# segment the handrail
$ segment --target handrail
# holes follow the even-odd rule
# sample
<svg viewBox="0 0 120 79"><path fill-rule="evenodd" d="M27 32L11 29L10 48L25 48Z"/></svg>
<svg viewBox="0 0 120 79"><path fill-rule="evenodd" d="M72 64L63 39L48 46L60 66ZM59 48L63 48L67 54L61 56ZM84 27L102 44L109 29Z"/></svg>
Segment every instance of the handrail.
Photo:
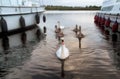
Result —
<svg viewBox="0 0 120 79"><path fill-rule="evenodd" d="M4 7L13 8L20 8L18 7L25 8L38 8L43 6L0 6L0 7Z"/></svg>

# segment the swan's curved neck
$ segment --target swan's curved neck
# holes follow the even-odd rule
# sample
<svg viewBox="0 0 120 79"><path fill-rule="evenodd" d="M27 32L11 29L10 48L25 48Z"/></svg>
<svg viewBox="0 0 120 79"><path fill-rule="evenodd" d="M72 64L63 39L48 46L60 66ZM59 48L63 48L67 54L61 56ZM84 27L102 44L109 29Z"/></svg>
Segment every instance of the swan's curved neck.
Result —
<svg viewBox="0 0 120 79"><path fill-rule="evenodd" d="M60 29L60 22L58 20L58 26Z"/></svg>
<svg viewBox="0 0 120 79"><path fill-rule="evenodd" d="M61 57L64 57L64 42L62 42L61 51Z"/></svg>

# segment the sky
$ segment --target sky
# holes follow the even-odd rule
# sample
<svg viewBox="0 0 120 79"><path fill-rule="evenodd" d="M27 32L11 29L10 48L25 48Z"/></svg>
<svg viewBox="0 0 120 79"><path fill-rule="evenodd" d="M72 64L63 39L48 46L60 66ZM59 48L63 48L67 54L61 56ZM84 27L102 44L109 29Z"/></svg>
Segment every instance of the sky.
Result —
<svg viewBox="0 0 120 79"><path fill-rule="evenodd" d="M44 5L57 5L70 6L85 6L94 5L101 6L103 1L104 0L43 0Z"/></svg>

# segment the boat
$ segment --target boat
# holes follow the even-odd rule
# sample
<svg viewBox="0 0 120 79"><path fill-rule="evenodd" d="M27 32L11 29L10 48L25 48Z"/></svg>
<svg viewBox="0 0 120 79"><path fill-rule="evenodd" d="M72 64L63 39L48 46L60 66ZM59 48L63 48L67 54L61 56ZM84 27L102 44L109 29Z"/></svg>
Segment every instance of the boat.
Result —
<svg viewBox="0 0 120 79"><path fill-rule="evenodd" d="M41 1L42 0L0 0L0 26L1 24L0 29L0 51L5 50L7 50L12 47L17 46L21 44L25 44L28 41L32 41L30 40L35 39L35 37L40 38L41 31L39 26L40 22L40 17L43 13L45 11L44 6ZM44 15L43 20L44 23L46 19Z"/></svg>
<svg viewBox="0 0 120 79"><path fill-rule="evenodd" d="M104 0L104 2L103 3L100 11L96 13L95 18L94 16L94 21L96 24L96 25L100 27L106 35L108 35L112 36L117 35L116 39L118 39L120 34L120 0Z"/></svg>
<svg viewBox="0 0 120 79"><path fill-rule="evenodd" d="M56 53L57 58L61 60L66 60L69 56L69 52L68 48L65 47L67 46L65 46L63 38L61 38L62 40L60 41L62 41L60 46Z"/></svg>

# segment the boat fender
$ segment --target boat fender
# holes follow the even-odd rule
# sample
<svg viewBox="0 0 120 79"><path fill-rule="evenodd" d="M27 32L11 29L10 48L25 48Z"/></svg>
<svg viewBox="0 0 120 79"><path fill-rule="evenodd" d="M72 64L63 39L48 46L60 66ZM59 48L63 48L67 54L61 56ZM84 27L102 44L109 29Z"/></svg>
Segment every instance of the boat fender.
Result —
<svg viewBox="0 0 120 79"><path fill-rule="evenodd" d="M94 20L95 24L97 21L97 15L95 15Z"/></svg>
<svg viewBox="0 0 120 79"><path fill-rule="evenodd" d="M112 32L117 32L118 30L118 22L116 20L112 27Z"/></svg>
<svg viewBox="0 0 120 79"><path fill-rule="evenodd" d="M105 26L107 27L111 27L110 26L111 21L109 17L105 22Z"/></svg>
<svg viewBox="0 0 120 79"><path fill-rule="evenodd" d="M102 25L103 18L101 16L100 25Z"/></svg>
<svg viewBox="0 0 120 79"><path fill-rule="evenodd" d="M97 25L99 22L99 16L97 16Z"/></svg>
<svg viewBox="0 0 120 79"><path fill-rule="evenodd" d="M8 50L9 48L9 38L7 37L3 37L2 41L2 45L4 50Z"/></svg>
<svg viewBox="0 0 120 79"><path fill-rule="evenodd" d="M120 56L120 53L118 51L117 55Z"/></svg>
<svg viewBox="0 0 120 79"><path fill-rule="evenodd" d="M41 40L40 39L41 33L40 29L37 29L36 33L37 39Z"/></svg>
<svg viewBox="0 0 120 79"><path fill-rule="evenodd" d="M40 22L40 17L38 13L36 13L35 18L37 24L41 23Z"/></svg>
<svg viewBox="0 0 120 79"><path fill-rule="evenodd" d="M105 29L104 25L102 25L101 28L102 31L106 30Z"/></svg>
<svg viewBox="0 0 120 79"><path fill-rule="evenodd" d="M21 34L21 40L22 44L26 45L24 44L26 44L27 36L25 32Z"/></svg>
<svg viewBox="0 0 120 79"><path fill-rule="evenodd" d="M43 32L46 33L47 29L44 25L43 30Z"/></svg>
<svg viewBox="0 0 120 79"><path fill-rule="evenodd" d="M105 23L105 18L103 16L101 24L102 25L106 24Z"/></svg>
<svg viewBox="0 0 120 79"><path fill-rule="evenodd" d="M98 23L99 27L101 23L101 17L99 17Z"/></svg>
<svg viewBox="0 0 120 79"><path fill-rule="evenodd" d="M98 21L99 17L97 15L96 19L96 23L98 23Z"/></svg>
<svg viewBox="0 0 120 79"><path fill-rule="evenodd" d="M46 21L46 17L47 16L43 15L43 20L44 24Z"/></svg>
<svg viewBox="0 0 120 79"><path fill-rule="evenodd" d="M113 42L117 42L118 37L117 34L112 34L112 40Z"/></svg>
<svg viewBox="0 0 120 79"><path fill-rule="evenodd" d="M6 33L8 30L7 24L6 20L2 17L0 22L1 26L1 29L3 33Z"/></svg>
<svg viewBox="0 0 120 79"><path fill-rule="evenodd" d="M108 35L110 34L109 30L105 30L105 34Z"/></svg>
<svg viewBox="0 0 120 79"><path fill-rule="evenodd" d="M20 24L21 27L24 28L26 26L24 17L22 15L19 20Z"/></svg>

